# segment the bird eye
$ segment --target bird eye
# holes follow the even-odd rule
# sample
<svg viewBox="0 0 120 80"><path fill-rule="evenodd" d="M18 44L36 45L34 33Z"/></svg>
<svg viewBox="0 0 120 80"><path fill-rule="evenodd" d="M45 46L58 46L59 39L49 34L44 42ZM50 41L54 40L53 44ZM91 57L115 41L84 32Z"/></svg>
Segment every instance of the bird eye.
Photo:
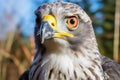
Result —
<svg viewBox="0 0 120 80"><path fill-rule="evenodd" d="M75 16L70 16L72 17L68 17L66 20L67 27L71 30L75 30L78 26L78 18Z"/></svg>

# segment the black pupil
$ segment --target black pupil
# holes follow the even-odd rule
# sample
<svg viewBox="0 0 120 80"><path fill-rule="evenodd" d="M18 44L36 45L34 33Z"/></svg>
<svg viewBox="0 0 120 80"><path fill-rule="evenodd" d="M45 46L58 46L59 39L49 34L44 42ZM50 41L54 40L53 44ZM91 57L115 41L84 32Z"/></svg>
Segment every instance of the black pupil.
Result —
<svg viewBox="0 0 120 80"><path fill-rule="evenodd" d="M74 19L71 19L70 22L72 24L76 23L75 22Z"/></svg>

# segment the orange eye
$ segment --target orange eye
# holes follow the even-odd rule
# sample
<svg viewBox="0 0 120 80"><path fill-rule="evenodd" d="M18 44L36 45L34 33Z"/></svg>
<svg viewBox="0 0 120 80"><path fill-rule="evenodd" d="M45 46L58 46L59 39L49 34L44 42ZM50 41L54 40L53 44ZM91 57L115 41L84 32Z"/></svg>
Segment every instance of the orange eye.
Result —
<svg viewBox="0 0 120 80"><path fill-rule="evenodd" d="M68 17L66 21L67 25L70 30L73 30L77 28L78 26L78 18L75 16L70 16L72 17Z"/></svg>

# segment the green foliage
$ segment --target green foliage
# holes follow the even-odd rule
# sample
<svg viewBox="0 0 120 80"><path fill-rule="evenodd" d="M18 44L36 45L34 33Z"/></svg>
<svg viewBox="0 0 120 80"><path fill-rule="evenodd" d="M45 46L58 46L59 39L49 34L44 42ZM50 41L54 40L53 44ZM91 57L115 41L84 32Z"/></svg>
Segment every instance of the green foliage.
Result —
<svg viewBox="0 0 120 80"><path fill-rule="evenodd" d="M102 54L103 54L111 58L114 58L112 57L113 55L113 40L114 36L113 38L114 32L114 22L115 8L115 1L113 0L101 0L101 2L103 5L103 7L96 12L101 12L103 15L101 19L104 21L100 22L99 19L100 18L95 18L93 22L95 24L93 25L97 25L94 27L101 26L103 30L103 31L102 35L97 34L97 31L96 34L99 45L99 48Z"/></svg>

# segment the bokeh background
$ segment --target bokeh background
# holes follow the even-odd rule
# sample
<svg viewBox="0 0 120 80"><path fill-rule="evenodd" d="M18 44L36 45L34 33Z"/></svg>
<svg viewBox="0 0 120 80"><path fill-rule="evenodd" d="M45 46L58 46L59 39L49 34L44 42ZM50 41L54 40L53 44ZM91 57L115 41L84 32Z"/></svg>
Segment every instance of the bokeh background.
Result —
<svg viewBox="0 0 120 80"><path fill-rule="evenodd" d="M34 54L34 32L35 20L36 16L35 16L34 12L38 7L39 6L45 3L57 1L61 1L63 0L4 0L0 0L0 80L18 80L18 77L27 69L28 69L33 58ZM120 25L120 0L64 0L63 1L68 2L72 2L79 5L85 10L92 20L93 21L93 25L97 39L98 44L99 46L100 53L110 58L116 60L114 61L120 62L120 46L119 42L120 40L119 36L120 32L119 33L120 27L119 29Z"/></svg>

